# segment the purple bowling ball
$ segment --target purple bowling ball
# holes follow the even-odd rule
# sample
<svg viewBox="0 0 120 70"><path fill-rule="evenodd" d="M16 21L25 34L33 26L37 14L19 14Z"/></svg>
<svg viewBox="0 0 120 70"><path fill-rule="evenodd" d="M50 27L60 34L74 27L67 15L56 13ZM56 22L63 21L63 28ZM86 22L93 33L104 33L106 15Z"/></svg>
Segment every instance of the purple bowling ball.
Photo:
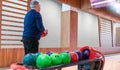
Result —
<svg viewBox="0 0 120 70"><path fill-rule="evenodd" d="M86 49L82 52L82 58L85 59L89 59L90 53L90 51Z"/></svg>
<svg viewBox="0 0 120 70"><path fill-rule="evenodd" d="M75 50L75 54L76 52L79 58L79 61L82 60L82 54L79 50Z"/></svg>
<svg viewBox="0 0 120 70"><path fill-rule="evenodd" d="M50 55L54 53L53 51L48 51L46 54L50 56Z"/></svg>

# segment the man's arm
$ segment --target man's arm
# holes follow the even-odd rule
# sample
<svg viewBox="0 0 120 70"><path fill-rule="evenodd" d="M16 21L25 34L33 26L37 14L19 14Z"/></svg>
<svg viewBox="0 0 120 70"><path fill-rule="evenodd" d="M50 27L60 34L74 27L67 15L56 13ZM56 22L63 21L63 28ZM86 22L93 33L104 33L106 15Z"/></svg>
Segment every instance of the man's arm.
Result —
<svg viewBox="0 0 120 70"><path fill-rule="evenodd" d="M35 16L37 28L40 32L44 32L45 29L42 21L42 17L41 17L40 13L35 13Z"/></svg>

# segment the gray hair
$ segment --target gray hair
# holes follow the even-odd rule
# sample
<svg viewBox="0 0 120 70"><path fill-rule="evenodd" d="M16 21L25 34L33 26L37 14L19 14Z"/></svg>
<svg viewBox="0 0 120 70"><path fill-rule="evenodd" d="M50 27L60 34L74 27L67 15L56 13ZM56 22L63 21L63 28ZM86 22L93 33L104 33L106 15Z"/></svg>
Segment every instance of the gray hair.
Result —
<svg viewBox="0 0 120 70"><path fill-rule="evenodd" d="M35 0L32 0L30 4L31 9L32 8L36 8L34 7L39 4L39 2Z"/></svg>

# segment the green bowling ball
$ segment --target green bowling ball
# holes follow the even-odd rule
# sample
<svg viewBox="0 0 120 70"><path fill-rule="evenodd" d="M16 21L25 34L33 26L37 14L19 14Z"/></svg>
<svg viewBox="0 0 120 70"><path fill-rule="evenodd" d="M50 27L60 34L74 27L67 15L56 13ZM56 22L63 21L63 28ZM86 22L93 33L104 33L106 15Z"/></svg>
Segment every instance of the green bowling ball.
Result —
<svg viewBox="0 0 120 70"><path fill-rule="evenodd" d="M62 64L69 64L71 60L71 58L69 54L65 52L61 53L60 55L62 59Z"/></svg>
<svg viewBox="0 0 120 70"><path fill-rule="evenodd" d="M38 56L36 60L36 65L38 68L43 67L47 67L51 65L51 60L50 56L49 56L46 54L42 54Z"/></svg>
<svg viewBox="0 0 120 70"><path fill-rule="evenodd" d="M62 59L60 55L61 54L54 53L50 55L50 56L52 60L52 64L53 66L58 65L60 65L62 63Z"/></svg>

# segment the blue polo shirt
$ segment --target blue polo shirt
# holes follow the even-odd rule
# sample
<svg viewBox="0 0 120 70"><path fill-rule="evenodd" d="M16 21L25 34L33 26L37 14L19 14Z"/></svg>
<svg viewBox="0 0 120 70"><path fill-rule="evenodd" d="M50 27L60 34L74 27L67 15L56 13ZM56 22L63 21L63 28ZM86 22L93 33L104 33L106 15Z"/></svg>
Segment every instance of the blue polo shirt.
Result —
<svg viewBox="0 0 120 70"><path fill-rule="evenodd" d="M43 25L42 18L41 14L33 9L31 9L26 15L24 19L24 26L23 37L31 37L35 38L40 39L42 33L45 29Z"/></svg>

